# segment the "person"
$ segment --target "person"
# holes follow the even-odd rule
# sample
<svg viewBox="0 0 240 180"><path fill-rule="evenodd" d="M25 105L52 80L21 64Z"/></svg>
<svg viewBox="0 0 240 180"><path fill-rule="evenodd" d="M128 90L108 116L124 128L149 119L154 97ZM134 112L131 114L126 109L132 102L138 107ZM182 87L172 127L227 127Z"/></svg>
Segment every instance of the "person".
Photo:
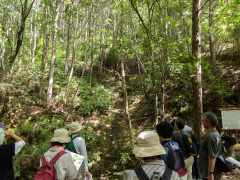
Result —
<svg viewBox="0 0 240 180"><path fill-rule="evenodd" d="M133 152L137 158L138 157L143 158L144 162L144 166L141 166L143 170L146 174L149 179L151 179L155 172L156 173L157 173L162 177L165 171L168 170L163 160L161 160L161 155L167 154L163 147L160 143L159 139L158 134L152 131L143 131L138 135L137 140L137 145L134 146ZM131 170L127 176L127 180L137 180L139 179L135 171L136 170ZM179 178L178 174L174 171L170 170L170 172L172 172L170 180L178 180Z"/></svg>
<svg viewBox="0 0 240 180"><path fill-rule="evenodd" d="M192 168L194 160L193 156L190 156L189 151L188 152L187 148L184 143L183 137L181 133L185 134L189 137L191 137L189 133L188 132L183 130L184 126L185 128L185 122L181 119L179 118L172 122L171 122L175 131L172 136L171 139L171 141L174 141L178 143L181 150L182 150L184 158L185 166L187 169L187 178L188 180L192 180Z"/></svg>
<svg viewBox="0 0 240 180"><path fill-rule="evenodd" d="M91 179L91 175L88 169L88 160L86 147L84 139L81 137L79 137L79 135L81 128L80 124L77 122L73 122L70 124L70 128L69 130L71 139L75 137L76 137L73 141L74 146L77 153L78 154L83 155L84 157L84 167L86 175L87 180L88 179Z"/></svg>
<svg viewBox="0 0 240 180"><path fill-rule="evenodd" d="M178 143L176 142L171 141L170 139L173 133L173 128L171 124L166 122L161 122L156 126L156 130L158 134L162 145L166 152L167 153L161 156L161 160L164 160L165 163L169 168L168 163L168 158L169 147L163 146L167 144L171 146L174 144L178 146L179 147ZM185 180L187 179L187 175L186 170L184 173L183 171L181 175L179 174L181 180Z"/></svg>
<svg viewBox="0 0 240 180"><path fill-rule="evenodd" d="M222 146L221 142L221 138L217 130L216 129L217 123L218 125L218 120L215 114L211 112L207 112L203 114L203 125L206 131L206 136L205 136L200 148L199 153L199 168L201 175L203 179L206 178L209 180L218 180L222 178L222 176L221 172L216 169L218 168L215 168L216 157L220 154L221 154L221 148Z"/></svg>
<svg viewBox="0 0 240 180"><path fill-rule="evenodd" d="M73 180L77 179L77 170L75 166L71 155L70 152L66 152L68 153L62 155L54 164L54 167L57 177L58 180L63 180L67 179L69 180ZM64 129L58 129L54 131L54 133L53 137L50 142L51 142L51 147L48 151L44 153L44 156L47 162L50 162L59 152L64 150L64 146L72 139L70 139L68 130ZM40 158L40 167L42 166L42 162Z"/></svg>
<svg viewBox="0 0 240 180"><path fill-rule="evenodd" d="M3 130L1 127L0 130L0 170L0 179L3 180L14 180L14 173L12 160L13 156L20 152L21 150L25 145L26 144L24 140L12 132L8 130ZM4 136L8 136L13 138L14 140L15 138L16 143L4 144L2 144L4 139Z"/></svg>

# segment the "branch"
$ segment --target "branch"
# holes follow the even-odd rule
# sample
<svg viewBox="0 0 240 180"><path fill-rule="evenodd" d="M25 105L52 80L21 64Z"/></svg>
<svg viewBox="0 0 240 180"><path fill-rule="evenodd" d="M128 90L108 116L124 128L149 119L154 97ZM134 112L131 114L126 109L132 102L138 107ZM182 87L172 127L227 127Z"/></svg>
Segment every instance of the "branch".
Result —
<svg viewBox="0 0 240 180"><path fill-rule="evenodd" d="M26 13L26 18L28 16L30 12L35 1L36 0L33 0L33 1L29 7Z"/></svg>
<svg viewBox="0 0 240 180"><path fill-rule="evenodd" d="M19 7L15 6L15 4L11 1L13 0L10 0L16 10L21 14L21 11L17 8Z"/></svg>
<svg viewBox="0 0 240 180"><path fill-rule="evenodd" d="M209 1L210 0L207 0L204 4L198 11L201 11L204 7Z"/></svg>
<svg viewBox="0 0 240 180"><path fill-rule="evenodd" d="M145 24L138 10L134 5L132 1L133 0L130 0L131 4L133 8L137 14L142 24L143 25L146 32L149 40L150 40L149 33L149 32L146 26L145 25Z"/></svg>
<svg viewBox="0 0 240 180"><path fill-rule="evenodd" d="M210 14L223 15L236 15L238 14L232 13L223 13L211 12L208 12L204 13L200 13L203 14ZM239 16L240 15L238 15L238 16Z"/></svg>

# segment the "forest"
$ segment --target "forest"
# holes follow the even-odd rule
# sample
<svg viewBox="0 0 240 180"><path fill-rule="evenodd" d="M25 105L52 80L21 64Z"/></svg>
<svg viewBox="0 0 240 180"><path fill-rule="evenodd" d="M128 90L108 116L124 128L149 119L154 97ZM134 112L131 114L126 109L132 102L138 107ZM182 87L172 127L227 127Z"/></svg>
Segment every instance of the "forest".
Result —
<svg viewBox="0 0 240 180"><path fill-rule="evenodd" d="M157 123L164 121L169 122L177 117L181 117L194 131L194 135L199 139L202 132L202 113L208 111L214 112L218 117L220 122L217 129L221 130L221 109L235 109L240 108L240 0L81 0L0 0L0 124L22 137L28 143L21 152L14 158L15 177L26 180L31 180L39 169L39 160L41 155L48 150L54 130L61 128L68 128L71 122L78 121L83 127L80 134L85 140L88 152L89 170L93 175L94 179L111 179L114 173L133 168L139 163L132 153L134 141L138 133L144 130L154 130Z"/></svg>

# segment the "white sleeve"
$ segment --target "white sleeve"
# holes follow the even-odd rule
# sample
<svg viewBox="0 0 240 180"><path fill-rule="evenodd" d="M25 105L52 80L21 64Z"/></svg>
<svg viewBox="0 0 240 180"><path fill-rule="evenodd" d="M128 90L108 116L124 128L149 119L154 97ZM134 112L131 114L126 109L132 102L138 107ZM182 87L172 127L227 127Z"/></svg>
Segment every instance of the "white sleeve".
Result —
<svg viewBox="0 0 240 180"><path fill-rule="evenodd" d="M20 142L16 142L15 145L15 154L16 154L21 151L21 150L25 145L26 144L25 141L18 141Z"/></svg>

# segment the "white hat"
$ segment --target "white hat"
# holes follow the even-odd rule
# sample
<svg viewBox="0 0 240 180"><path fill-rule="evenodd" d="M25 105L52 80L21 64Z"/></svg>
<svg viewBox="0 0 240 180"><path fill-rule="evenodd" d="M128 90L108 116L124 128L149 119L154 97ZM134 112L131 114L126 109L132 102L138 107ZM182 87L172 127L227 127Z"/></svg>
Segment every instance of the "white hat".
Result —
<svg viewBox="0 0 240 180"><path fill-rule="evenodd" d="M66 143L70 142L71 138L69 136L69 132L65 129L58 129L54 131L54 133L53 137L50 142L53 142Z"/></svg>
<svg viewBox="0 0 240 180"><path fill-rule="evenodd" d="M69 130L70 134L79 132L81 129L81 127L79 123L77 122L72 122L70 125L70 129Z"/></svg>
<svg viewBox="0 0 240 180"><path fill-rule="evenodd" d="M4 139L5 133L4 135L4 131L1 127L0 130L0 143L1 145Z"/></svg>
<svg viewBox="0 0 240 180"><path fill-rule="evenodd" d="M164 154L166 154L166 152L163 147L160 143L159 137L158 134L152 131L144 131L139 134L137 140L137 145L134 147L133 152L137 157L149 157L156 156Z"/></svg>

